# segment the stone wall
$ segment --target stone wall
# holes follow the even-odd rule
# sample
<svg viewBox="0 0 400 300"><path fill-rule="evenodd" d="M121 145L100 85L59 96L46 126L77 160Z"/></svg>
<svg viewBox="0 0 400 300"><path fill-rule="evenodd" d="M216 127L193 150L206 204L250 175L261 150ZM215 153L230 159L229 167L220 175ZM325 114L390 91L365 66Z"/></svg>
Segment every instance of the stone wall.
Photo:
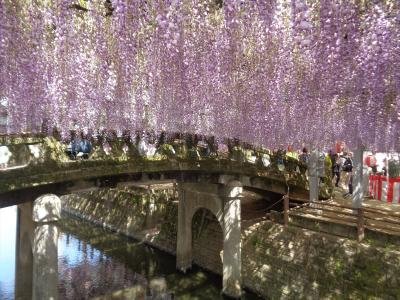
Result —
<svg viewBox="0 0 400 300"><path fill-rule="evenodd" d="M136 188L138 189L108 189L92 192L87 192L76 195L70 195L61 197L62 201L62 208L64 212L89 221L119 233L147 242L153 246L172 254L176 253L176 222L168 221L177 217L177 204L174 200L174 192L171 190L149 190Z"/></svg>
<svg viewBox="0 0 400 300"><path fill-rule="evenodd" d="M248 235L244 236L242 258L244 283L256 291L273 299L298 299L303 298L314 299L399 299L400 291L400 252L393 245L375 245L360 243L352 240L339 238L295 227L286 227L266 221L254 227Z"/></svg>
<svg viewBox="0 0 400 300"><path fill-rule="evenodd" d="M242 276L244 285L251 290L268 298L279 299L399 299L400 291L400 251L396 246L367 244L323 234L292 226L286 227L267 221L263 221L249 226L242 225ZM100 195L90 194L79 196L69 196L64 199L64 208L73 213L124 234L143 240L156 247L174 254L176 250L177 204L172 195L166 192L165 196L160 192L150 192L153 197L160 197L159 201L153 201L155 206L150 210L152 201L136 192L124 190L120 191L100 191ZM192 223L193 229L193 261L199 265L221 275L222 269L220 254L222 247L222 231L217 219L206 213L204 219L200 209L195 215Z"/></svg>

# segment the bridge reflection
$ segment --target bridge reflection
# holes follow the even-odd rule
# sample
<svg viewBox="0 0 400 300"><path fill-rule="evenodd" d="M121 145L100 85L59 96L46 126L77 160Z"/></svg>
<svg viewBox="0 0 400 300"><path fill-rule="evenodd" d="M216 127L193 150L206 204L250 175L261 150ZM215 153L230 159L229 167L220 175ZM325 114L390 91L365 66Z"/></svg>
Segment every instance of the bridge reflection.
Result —
<svg viewBox="0 0 400 300"><path fill-rule="evenodd" d="M176 271L175 260L173 256L149 247L141 242L119 236L75 219L67 218L62 218L58 225L61 233L58 243L58 273L59 277L57 286L59 299L142 299L206 299L222 299L220 292L222 287L220 277L194 267L187 275ZM2 226L0 230L0 260L1 264L0 273L0 296L1 300L22 299L31 299L31 293L28 286L16 285L14 280L15 258L14 252L17 215L16 214L16 206L0 210L0 221ZM16 280L20 279L21 273L26 273L30 270L17 268ZM243 295L243 299L259 299L254 295L247 293ZM25 274L25 278L30 277Z"/></svg>

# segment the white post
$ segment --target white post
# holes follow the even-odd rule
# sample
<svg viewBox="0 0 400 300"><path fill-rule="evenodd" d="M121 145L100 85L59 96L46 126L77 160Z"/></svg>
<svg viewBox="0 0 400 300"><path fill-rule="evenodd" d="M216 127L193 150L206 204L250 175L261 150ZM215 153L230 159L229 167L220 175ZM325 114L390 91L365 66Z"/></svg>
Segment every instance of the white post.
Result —
<svg viewBox="0 0 400 300"><path fill-rule="evenodd" d="M387 180L386 191L385 190L386 194L386 201L388 201L389 190L390 186L389 181L390 183L390 169L389 162L392 157L391 153L389 151L387 154L386 164L387 176L386 175Z"/></svg>
<svg viewBox="0 0 400 300"><path fill-rule="evenodd" d="M363 168L363 179L362 183L364 196L369 196L369 171L368 167L364 162L368 155L364 150L363 154L363 158L362 162Z"/></svg>
<svg viewBox="0 0 400 300"><path fill-rule="evenodd" d="M361 208L362 206L364 195L364 186L363 181L365 169L363 167L363 155L364 149L360 146L354 153L354 157L353 164L354 162L353 171L353 177L352 181L353 187L352 204L353 208Z"/></svg>
<svg viewBox="0 0 400 300"><path fill-rule="evenodd" d="M241 252L242 248L241 241L241 206L240 206L243 190L241 182L235 180L228 183L225 188L224 219L223 232L224 236L223 253L223 294L236 299L240 299L241 295L242 280L241 275L241 263L242 265Z"/></svg>

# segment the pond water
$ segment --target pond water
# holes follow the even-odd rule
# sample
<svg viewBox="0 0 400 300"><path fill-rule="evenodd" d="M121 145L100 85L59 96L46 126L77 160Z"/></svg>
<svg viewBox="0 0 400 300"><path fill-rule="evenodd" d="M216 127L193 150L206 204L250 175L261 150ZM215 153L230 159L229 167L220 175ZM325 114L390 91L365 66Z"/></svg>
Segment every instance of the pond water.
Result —
<svg viewBox="0 0 400 300"><path fill-rule="evenodd" d="M16 207L9 207L0 209L0 300L9 299L14 299L14 285L15 263L15 251L16 229Z"/></svg>
<svg viewBox="0 0 400 300"><path fill-rule="evenodd" d="M64 216L60 224L60 234L58 247L59 299L89 299L112 293L125 293L127 299L224 299L221 295L222 281L221 277L196 267L185 274L177 271L175 267L175 257L136 241L110 232L75 219ZM15 207L0 210L0 300L14 299L15 249ZM245 292L242 299L262 299L251 293Z"/></svg>

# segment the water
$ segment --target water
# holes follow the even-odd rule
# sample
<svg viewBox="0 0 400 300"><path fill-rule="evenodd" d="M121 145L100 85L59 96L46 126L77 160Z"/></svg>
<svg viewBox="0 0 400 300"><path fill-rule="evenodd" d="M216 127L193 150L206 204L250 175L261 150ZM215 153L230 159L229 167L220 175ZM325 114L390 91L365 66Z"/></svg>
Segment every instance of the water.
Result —
<svg viewBox="0 0 400 300"><path fill-rule="evenodd" d="M221 277L196 267L186 274L178 272L175 267L175 257L148 246L140 242L117 235L78 220L70 218L64 218L60 223L60 231L58 256L59 286L59 299L87 299L123 290L129 294L129 299L156 299L155 295L163 295L165 299L224 299L221 295L222 281ZM0 300L14 299L15 237L15 208L8 208L6 213L2 208L0 212L1 228L0 234ZM260 299L256 295L246 292L243 299Z"/></svg>
<svg viewBox="0 0 400 300"><path fill-rule="evenodd" d="M11 207L0 209L0 300L14 299L15 254L16 226L16 207L15 206Z"/></svg>

